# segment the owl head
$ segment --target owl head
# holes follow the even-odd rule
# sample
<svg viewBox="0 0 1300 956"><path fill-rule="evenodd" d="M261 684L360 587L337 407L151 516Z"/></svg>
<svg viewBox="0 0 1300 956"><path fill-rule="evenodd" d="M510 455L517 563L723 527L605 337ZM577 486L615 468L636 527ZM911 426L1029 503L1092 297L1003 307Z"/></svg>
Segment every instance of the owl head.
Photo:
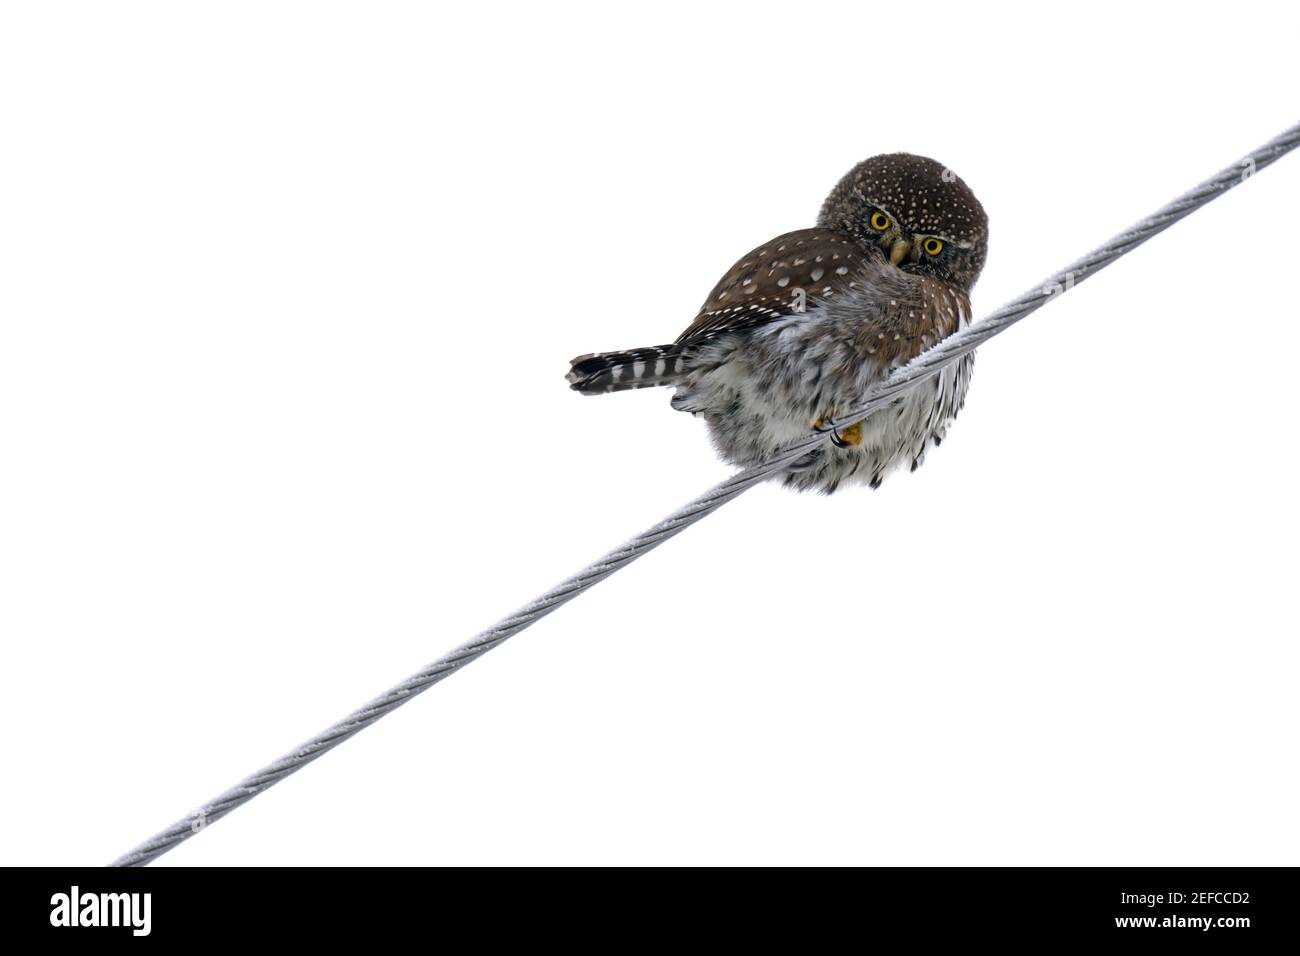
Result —
<svg viewBox="0 0 1300 956"><path fill-rule="evenodd" d="M858 164L836 185L822 206L817 225L850 234L869 254L881 256L905 272L928 275L953 284L969 292L981 272L986 257L988 224L984 209L967 185L948 168L930 158L904 153L877 155Z"/></svg>

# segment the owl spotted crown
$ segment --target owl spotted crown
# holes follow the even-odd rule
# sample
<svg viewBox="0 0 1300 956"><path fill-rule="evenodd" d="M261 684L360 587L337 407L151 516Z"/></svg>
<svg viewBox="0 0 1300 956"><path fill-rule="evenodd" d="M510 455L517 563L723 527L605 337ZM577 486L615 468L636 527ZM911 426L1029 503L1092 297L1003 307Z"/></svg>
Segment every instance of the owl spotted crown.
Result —
<svg viewBox="0 0 1300 956"><path fill-rule="evenodd" d="M841 179L822 205L817 225L847 233L869 248L882 244L881 231L872 229L873 206L904 235L931 238L954 246L947 269L917 269L943 277L969 291L980 275L987 255L988 219L983 207L965 182L950 169L927 157L904 153L877 155L858 164ZM926 262L924 240L908 252L919 252L916 263Z"/></svg>

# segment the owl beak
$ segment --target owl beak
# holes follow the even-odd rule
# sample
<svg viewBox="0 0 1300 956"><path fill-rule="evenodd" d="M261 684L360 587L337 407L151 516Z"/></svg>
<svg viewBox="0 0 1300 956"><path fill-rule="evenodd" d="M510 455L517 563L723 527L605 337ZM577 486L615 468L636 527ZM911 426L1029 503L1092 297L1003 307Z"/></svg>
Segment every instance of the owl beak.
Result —
<svg viewBox="0 0 1300 956"><path fill-rule="evenodd" d="M889 256L891 264L895 266L899 266L909 254L911 250L911 243L904 239L896 239L890 249Z"/></svg>

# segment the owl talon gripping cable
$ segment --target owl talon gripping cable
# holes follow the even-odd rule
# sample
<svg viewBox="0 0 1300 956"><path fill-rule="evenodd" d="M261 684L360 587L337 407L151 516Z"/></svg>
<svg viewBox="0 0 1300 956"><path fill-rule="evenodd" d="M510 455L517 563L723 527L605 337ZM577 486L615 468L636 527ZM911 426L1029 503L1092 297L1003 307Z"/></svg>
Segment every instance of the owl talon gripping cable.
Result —
<svg viewBox="0 0 1300 956"><path fill-rule="evenodd" d="M887 473L904 462L919 468L931 443L937 446L963 405L972 373L973 353L916 386L865 420L842 427L832 419L833 409L851 407L869 386L971 321L969 294L985 262L988 218L965 182L934 160L909 154L888 154L862 161L840 181L823 204L816 227L781 235L743 257L717 284L692 324L673 344L574 358L567 377L575 391L591 394L662 385L675 387L672 407L704 417L720 455L740 467L755 464L812 430L831 430L833 446L812 451L782 475L787 487L832 493L848 481L878 487Z"/></svg>

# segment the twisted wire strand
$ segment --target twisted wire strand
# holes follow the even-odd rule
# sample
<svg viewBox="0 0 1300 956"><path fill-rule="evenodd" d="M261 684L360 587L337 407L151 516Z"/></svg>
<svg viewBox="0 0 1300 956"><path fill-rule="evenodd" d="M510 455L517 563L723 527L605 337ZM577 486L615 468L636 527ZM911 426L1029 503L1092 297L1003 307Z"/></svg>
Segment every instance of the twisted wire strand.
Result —
<svg viewBox="0 0 1300 956"><path fill-rule="evenodd" d="M425 667L316 736L113 861L112 866L144 866L463 667L769 477L829 439L828 434L814 434L787 447L760 464L742 470L486 630ZM865 418L899 394L934 374L1199 208L1212 201L1300 145L1300 123L1150 215L984 319L947 338L869 389L860 402L838 417L845 423Z"/></svg>

